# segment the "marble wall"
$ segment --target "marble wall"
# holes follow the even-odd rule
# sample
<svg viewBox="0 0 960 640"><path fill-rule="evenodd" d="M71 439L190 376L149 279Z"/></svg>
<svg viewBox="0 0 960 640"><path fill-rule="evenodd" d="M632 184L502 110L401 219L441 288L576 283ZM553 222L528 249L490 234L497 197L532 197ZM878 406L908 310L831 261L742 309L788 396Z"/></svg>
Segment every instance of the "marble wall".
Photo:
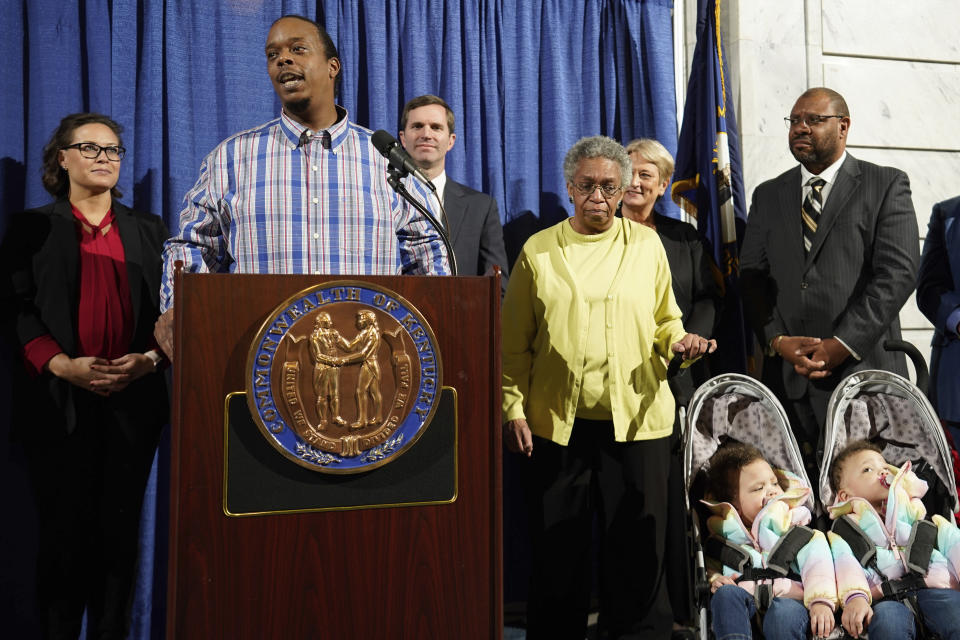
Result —
<svg viewBox="0 0 960 640"><path fill-rule="evenodd" d="M901 168L909 175L922 240L933 203L960 194L960 37L960 2L953 0L794 0L723 0L723 32L726 42L741 135L746 196L749 203L754 186L796 165L787 148L787 130L783 122L798 95L811 86L829 86L844 95L852 114L848 151L863 160ZM911 299L900 314L905 336L929 359L930 326ZM696 0L685 0L683 9L687 18L687 60L691 56Z"/></svg>

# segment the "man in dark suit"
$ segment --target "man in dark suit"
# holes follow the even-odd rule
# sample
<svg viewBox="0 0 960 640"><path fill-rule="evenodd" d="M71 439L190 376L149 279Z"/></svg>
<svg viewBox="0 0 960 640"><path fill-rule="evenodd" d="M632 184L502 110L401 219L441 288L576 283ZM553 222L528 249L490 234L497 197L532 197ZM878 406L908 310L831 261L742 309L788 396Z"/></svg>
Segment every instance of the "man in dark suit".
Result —
<svg viewBox="0 0 960 640"><path fill-rule="evenodd" d="M960 196L935 204L931 215L922 255L917 284L917 302L920 310L934 326L930 367L930 397L940 417L950 429L956 445L960 445Z"/></svg>
<svg viewBox="0 0 960 640"><path fill-rule="evenodd" d="M445 157L456 141L454 113L442 98L432 95L422 95L407 102L401 114L399 136L400 142L429 179L434 183L447 215L448 233L456 258L460 275L484 275L491 266L498 265L502 273L501 284L503 292L506 288L508 271L501 223L496 202L491 196L476 191L447 177L445 171Z"/></svg>
<svg viewBox="0 0 960 640"><path fill-rule="evenodd" d="M898 313L914 287L919 255L918 229L908 179L903 171L858 160L844 150L851 122L846 102L836 91L813 87L800 96L787 119L790 150L801 165L758 186L754 192L741 255L743 299L766 356L762 378L782 402L810 462L824 424L830 394L840 380L853 371L868 368L884 369L906 375L904 354L884 352L883 341L901 338Z"/></svg>

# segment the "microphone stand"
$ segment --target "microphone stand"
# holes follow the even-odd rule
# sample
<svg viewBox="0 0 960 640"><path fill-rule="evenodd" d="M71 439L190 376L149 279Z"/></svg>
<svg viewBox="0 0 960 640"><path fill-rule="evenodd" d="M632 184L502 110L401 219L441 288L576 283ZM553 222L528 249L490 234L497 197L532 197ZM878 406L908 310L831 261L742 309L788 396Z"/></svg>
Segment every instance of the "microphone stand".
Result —
<svg viewBox="0 0 960 640"><path fill-rule="evenodd" d="M458 272L456 260L448 235L443 227L436 219L431 212L410 195L403 184L401 179L405 174L393 166L389 166L387 172L388 174L387 181L397 194L399 195L425 217L439 234L444 244L446 250L451 271L451 275L456 276ZM444 210L444 218L446 218Z"/></svg>

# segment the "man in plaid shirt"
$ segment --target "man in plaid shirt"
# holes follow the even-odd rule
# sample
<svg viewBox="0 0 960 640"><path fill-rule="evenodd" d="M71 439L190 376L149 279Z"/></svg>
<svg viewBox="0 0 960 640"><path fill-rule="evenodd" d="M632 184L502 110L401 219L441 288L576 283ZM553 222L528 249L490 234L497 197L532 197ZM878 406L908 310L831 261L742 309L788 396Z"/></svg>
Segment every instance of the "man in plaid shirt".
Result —
<svg viewBox="0 0 960 640"><path fill-rule="evenodd" d="M187 272L287 273L292 274L406 274L445 275L450 272L443 241L420 213L396 195L386 181L388 162L373 148L370 131L349 121L346 110L334 103L341 65L333 40L320 25L300 16L284 16L270 28L265 49L269 76L284 108L278 118L224 140L203 161L198 181L185 197L178 233L164 247L165 268L161 288L161 311L156 330L157 339L168 356L172 356L173 263L181 259ZM434 210L425 188L414 180L407 180L407 189L429 209Z"/></svg>

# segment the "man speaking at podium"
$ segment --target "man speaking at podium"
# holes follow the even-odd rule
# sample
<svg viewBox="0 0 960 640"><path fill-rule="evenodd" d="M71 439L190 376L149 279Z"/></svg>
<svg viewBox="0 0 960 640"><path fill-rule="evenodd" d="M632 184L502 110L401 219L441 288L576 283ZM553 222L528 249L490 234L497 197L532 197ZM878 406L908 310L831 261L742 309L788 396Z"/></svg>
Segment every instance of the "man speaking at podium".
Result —
<svg viewBox="0 0 960 640"><path fill-rule="evenodd" d="M185 195L185 206L180 213L179 232L164 245L164 274L161 285L161 315L154 333L167 356L173 357L173 264L182 259L185 271L292 274L406 274L445 275L449 273L446 251L439 235L421 214L392 191L387 181L388 161L373 148L370 131L349 121L346 110L334 103L342 66L335 45L321 25L301 16L290 15L273 22L265 48L268 74L284 108L278 118L224 140L204 159L196 185ZM435 214L437 210L424 185L409 179L407 186L411 194Z"/></svg>

